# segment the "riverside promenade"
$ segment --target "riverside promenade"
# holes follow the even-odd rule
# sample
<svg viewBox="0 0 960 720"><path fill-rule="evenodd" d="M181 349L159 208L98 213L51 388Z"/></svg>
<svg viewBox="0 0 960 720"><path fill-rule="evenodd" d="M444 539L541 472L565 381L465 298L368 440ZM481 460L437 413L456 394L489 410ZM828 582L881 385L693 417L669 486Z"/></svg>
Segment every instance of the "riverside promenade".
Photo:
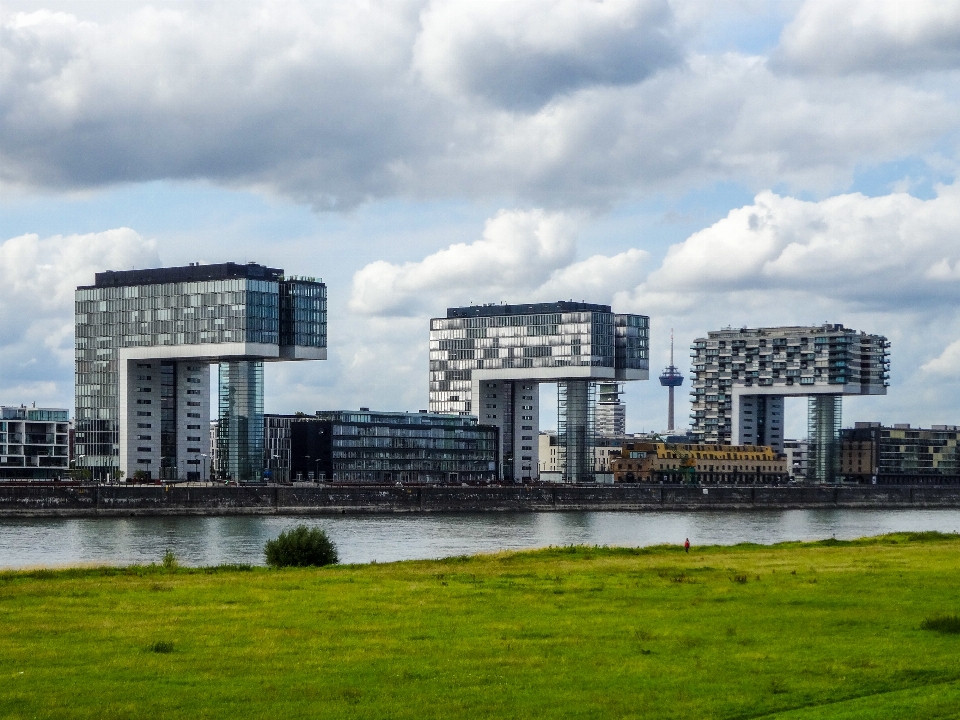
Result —
<svg viewBox="0 0 960 720"><path fill-rule="evenodd" d="M285 515L363 513L489 512L502 511L661 511L842 508L960 508L960 485L932 486L849 485L843 486L783 486L561 485L470 487L460 486L416 486L320 485L315 486L263 485L239 486L10 484L0 484L0 517L61 517L266 514Z"/></svg>

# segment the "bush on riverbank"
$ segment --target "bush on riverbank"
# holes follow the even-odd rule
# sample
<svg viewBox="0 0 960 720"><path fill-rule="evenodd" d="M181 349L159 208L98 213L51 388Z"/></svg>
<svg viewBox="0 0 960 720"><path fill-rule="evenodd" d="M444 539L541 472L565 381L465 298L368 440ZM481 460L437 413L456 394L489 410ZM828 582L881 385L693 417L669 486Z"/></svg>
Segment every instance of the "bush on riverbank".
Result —
<svg viewBox="0 0 960 720"><path fill-rule="evenodd" d="M301 524L291 530L282 532L279 537L266 543L264 551L267 564L272 567L298 567L323 566L338 563L339 559L335 544L331 541L322 528L310 528Z"/></svg>

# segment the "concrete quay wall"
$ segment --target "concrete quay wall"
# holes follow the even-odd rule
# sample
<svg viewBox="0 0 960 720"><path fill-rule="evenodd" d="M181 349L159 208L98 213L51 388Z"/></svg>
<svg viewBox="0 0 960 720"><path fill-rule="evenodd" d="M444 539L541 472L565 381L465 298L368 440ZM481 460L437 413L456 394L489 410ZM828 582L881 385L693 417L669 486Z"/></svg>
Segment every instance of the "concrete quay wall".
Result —
<svg viewBox="0 0 960 720"><path fill-rule="evenodd" d="M823 508L960 508L960 486L793 486L787 487L735 486L713 487L641 485L468 487L456 486L325 486L307 487L275 486L217 487L0 484L0 517L183 515L302 514L422 512L548 511L602 510L621 511L650 510L725 510Z"/></svg>

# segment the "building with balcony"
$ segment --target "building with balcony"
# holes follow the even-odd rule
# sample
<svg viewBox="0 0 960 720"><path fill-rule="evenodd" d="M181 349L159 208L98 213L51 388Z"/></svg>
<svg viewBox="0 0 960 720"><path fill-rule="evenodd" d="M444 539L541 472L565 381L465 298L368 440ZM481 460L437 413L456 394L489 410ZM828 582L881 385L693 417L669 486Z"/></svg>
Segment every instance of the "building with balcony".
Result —
<svg viewBox="0 0 960 720"><path fill-rule="evenodd" d="M381 412L362 408L358 411L319 411L313 415L265 415L264 428L268 476L278 482L328 482L390 484L403 483L490 483L498 480L498 427L479 424L473 416L431 413Z"/></svg>
<svg viewBox="0 0 960 720"><path fill-rule="evenodd" d="M558 384L558 431L564 477L569 483L593 480L596 427L596 384L648 379L648 343L649 319L645 316L613 313L610 306L563 301L552 303L471 306L448 309L446 317L430 320L429 408L431 412L473 414L483 424L495 425L500 431L500 464L504 480L519 482L535 479L538 473L539 383L549 382Z"/></svg>
<svg viewBox="0 0 960 720"><path fill-rule="evenodd" d="M930 428L912 428L910 424L896 424L891 427L878 423L856 422L854 428L841 430L841 472L844 482L887 484L960 484L960 427L953 425L935 425Z"/></svg>
<svg viewBox="0 0 960 720"><path fill-rule="evenodd" d="M0 406L0 480L37 480L66 479L70 467L70 429L69 413L68 409L27 407L22 406Z"/></svg>
<svg viewBox="0 0 960 720"><path fill-rule="evenodd" d="M707 337L697 339L692 346L692 433L705 444L768 445L781 453L784 448L784 397L789 396L808 397L808 479L820 482L832 482L838 477L842 395L885 395L889 376L889 343L885 337L858 332L838 324L825 324L821 326L728 329L709 332Z"/></svg>
<svg viewBox="0 0 960 720"><path fill-rule="evenodd" d="M254 264L220 264L96 273L94 285L77 288L75 302L76 324L76 464L103 478L119 468L130 478L199 480L207 475L212 454L210 436L210 364L218 364L217 397L219 408L216 475L244 483L263 480L263 362L326 359L326 286L311 278L285 277L282 270Z"/></svg>

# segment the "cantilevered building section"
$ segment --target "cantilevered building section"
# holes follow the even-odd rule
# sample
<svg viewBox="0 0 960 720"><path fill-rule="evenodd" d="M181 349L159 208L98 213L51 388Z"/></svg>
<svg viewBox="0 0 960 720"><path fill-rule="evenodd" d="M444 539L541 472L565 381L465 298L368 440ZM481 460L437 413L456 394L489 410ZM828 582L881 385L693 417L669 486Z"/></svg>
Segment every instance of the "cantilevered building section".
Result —
<svg viewBox="0 0 960 720"><path fill-rule="evenodd" d="M838 324L825 324L818 327L783 327L713 331L694 342L692 349L693 366L692 413L693 433L701 443L768 445L782 453L784 437L784 396L808 396L808 420L810 447L808 478L821 482L834 481L838 474L842 395L886 395L889 365L888 357L889 343L885 337L858 332Z"/></svg>
<svg viewBox="0 0 960 720"><path fill-rule="evenodd" d="M94 285L76 289L76 453L78 466L90 468L99 476L119 468L125 475L167 479L200 479L210 473L210 363L219 363L218 476L244 482L263 479L263 361L326 359L326 286L311 278L285 278L282 270L254 264L222 264L97 273Z"/></svg>
<svg viewBox="0 0 960 720"><path fill-rule="evenodd" d="M566 477L569 482L593 480L596 394L595 383L648 379L648 317L613 313L610 306L573 302L516 305L490 305L449 308L446 317L431 319L430 342L430 412L475 414L482 425L496 425L500 430L500 457L503 479L519 481L535 478L538 473L539 382L558 382L558 427Z"/></svg>

